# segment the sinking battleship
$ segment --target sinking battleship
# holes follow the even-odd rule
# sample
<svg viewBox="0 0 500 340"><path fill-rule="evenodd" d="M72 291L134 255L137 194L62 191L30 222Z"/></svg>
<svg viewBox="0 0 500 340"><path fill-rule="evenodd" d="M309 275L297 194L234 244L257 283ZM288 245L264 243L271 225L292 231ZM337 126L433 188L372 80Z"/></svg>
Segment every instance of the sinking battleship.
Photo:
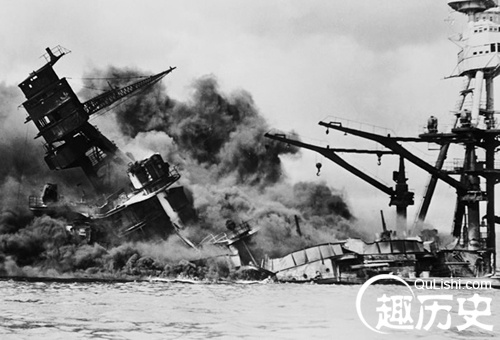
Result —
<svg viewBox="0 0 500 340"><path fill-rule="evenodd" d="M500 180L500 170L494 159L500 143L500 127L497 121L493 98L494 79L500 74L500 9L494 0L452 0L447 3L453 10L465 15L468 21L463 32L454 39L459 48L458 62L452 76L466 79L460 92L451 130L440 131L437 118L431 115L423 132L416 137L400 137L385 133L378 133L354 127L359 125L346 119L334 118L319 122L326 132L335 131L378 143L381 147L374 150L364 149L344 149L310 144L288 137L285 133L271 132L265 134L268 138L317 152L389 196L389 205L396 207L396 228L400 236L404 236L407 229L407 207L414 204L414 193L409 191L405 174L405 161L411 162L430 176L413 228L420 229L426 218L437 182L442 181L456 190L456 200L451 234L455 239L453 246L444 248L431 240L427 242L417 239L403 238L392 235L385 230L376 242L368 243L358 240L321 245L297 251L278 259L267 259L266 268L275 272L284 281L312 281L323 282L362 281L368 277L380 273L394 273L410 280L419 277L495 277L497 261L495 225L500 219L495 213L495 186ZM386 155L394 155L400 158L399 169L392 174L396 184L394 188L383 183L374 177L347 162L340 153L373 154L380 158ZM436 162L432 164L417 156L405 147L407 143L427 143L437 145L439 152ZM447 168L445 161L451 146L460 146L465 154L462 160ZM321 166L318 162L318 172Z"/></svg>
<svg viewBox="0 0 500 340"><path fill-rule="evenodd" d="M183 187L176 184L181 177L176 168L164 161L158 152L143 160L134 160L132 155L124 153L95 127L89 123L89 119L132 95L151 87L176 68L172 67L155 75L143 77L138 81L120 88L114 88L98 96L81 103L65 78L59 78L53 67L59 59L70 52L59 45L53 49L47 48L44 56L47 63L32 73L18 85L26 97L26 101L22 104L28 114L25 123L33 123L39 131L35 138L44 138L45 161L50 170L59 171L70 169L79 169L90 183L95 193L95 198L82 197L78 199L71 199L61 195L58 183L46 183L40 195L29 196L29 209L37 216L48 215L67 221L66 232L77 243L98 244L109 248L130 241L154 241L168 238L174 234L182 240L187 247L197 251L209 245L219 249L219 253L230 266L244 271L252 261L256 263L246 243L259 228L253 228L247 223L237 224L228 220L227 232L215 236L209 235L199 244L195 244L181 234L186 221L193 213L192 202L188 198ZM253 265L247 269L260 276L270 274ZM207 259L201 258L192 265L202 265Z"/></svg>
<svg viewBox="0 0 500 340"><path fill-rule="evenodd" d="M493 100L493 81L500 73L500 12L494 1L474 0L470 1L449 1L448 5L454 10L467 15L469 23L457 42L461 47L454 76L466 78L454 115L454 123L452 129L440 131L437 118L430 117L424 132L415 137L403 137L357 129L346 119L336 118L319 122L327 131L336 131L376 142L384 148L372 150L346 149L308 144L276 132L266 133L267 138L317 152L389 196L389 205L396 208L396 234L389 231L384 224L380 238L370 243L355 239L327 242L295 251L280 258L255 258L249 243L257 230L244 223L238 226L228 223L228 232L206 238L204 242L230 249L235 259L235 267L252 266L282 282L359 283L376 274L395 273L410 280L419 277L493 277L496 273L496 244L495 223L500 220L495 214L495 189L500 173L495 163L495 153L499 144L500 129L496 121ZM141 161L132 160L88 122L90 116L129 95L155 83L171 72L173 68L120 89L115 89L84 103L80 102L64 78L59 79L52 67L66 52L58 47L54 50L47 49L47 63L19 85L28 100L23 105L28 113L27 122L33 122L46 142L45 162L51 170L80 168L103 199L98 202L68 202L59 196L56 184L47 184L41 196L30 198L30 209L37 214L67 215L74 222L70 229L82 238L101 241L111 233L112 239L104 242L120 242L125 239L137 240L159 236L165 238L183 226L180 216L189 204L181 187L175 185L181 175L157 154ZM453 247L442 248L436 241L404 237L407 229L407 208L414 204L414 193L409 190L405 170L405 162L410 162L431 176L413 227L418 228L424 223L437 182L442 181L457 190L452 235L457 239ZM342 153L349 153L399 157L399 168L393 172L394 188L352 165L341 157ZM432 165L405 148L404 143L433 143L440 149L437 161ZM447 169L445 162L450 146L461 146L465 152L461 163ZM122 179L110 174L126 173L129 179L126 188Z"/></svg>
<svg viewBox="0 0 500 340"><path fill-rule="evenodd" d="M78 98L65 78L59 78L53 68L57 61L69 51L59 46L53 49L47 48L44 56L47 62L18 85L26 97L26 101L22 104L28 114L25 123L32 122L39 131L35 138L43 137L45 152L44 159L50 170L81 169L97 194L96 200L68 200L62 196L56 183L46 183L41 195L29 197L29 208L36 215L45 214L65 218L68 222L68 231L76 237L89 242L98 241L103 244L115 244L124 240L141 240L159 237L166 238L183 226L179 213L190 204L181 186L175 186L180 177L177 170L162 159L158 153L146 159L136 161L120 151L118 147L89 122L89 118L125 98L155 84L176 68L171 67L163 72L147 77L125 87L113 89L83 103Z"/></svg>

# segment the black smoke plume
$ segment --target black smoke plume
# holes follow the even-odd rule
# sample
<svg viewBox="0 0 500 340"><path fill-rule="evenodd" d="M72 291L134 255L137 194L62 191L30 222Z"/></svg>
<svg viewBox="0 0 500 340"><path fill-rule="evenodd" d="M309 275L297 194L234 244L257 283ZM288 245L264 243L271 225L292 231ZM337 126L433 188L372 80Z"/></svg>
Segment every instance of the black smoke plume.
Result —
<svg viewBox="0 0 500 340"><path fill-rule="evenodd" d="M280 143L272 143L264 138L264 133L270 129L265 120L258 112L251 96L248 92L240 91L228 96L220 92L216 79L212 76L207 76L194 81L192 97L185 102L176 101L166 95L164 86L157 86L148 91L132 97L114 110L120 131L126 136L133 138L142 133L154 131L164 132L172 138L178 153L193 160L199 166L209 169L214 181L232 176L236 183L262 187L274 184L282 179L282 170L279 155L296 154L298 150ZM141 73L128 69L121 72L114 67L108 70L94 73L99 78L126 79L120 83L110 84L114 86L123 86L136 79ZM103 86L102 80L98 79L85 84L87 88L98 88Z"/></svg>
<svg viewBox="0 0 500 340"><path fill-rule="evenodd" d="M65 184L67 196L79 196L82 189L86 189L90 193L89 184L79 172L73 170L57 172L50 171L44 161L43 157L45 152L42 138L34 139L38 132L32 123L24 124L27 114L20 106L25 99L18 87L0 84L0 153L1 157L0 176L0 203L3 211L9 210L14 211L18 214L24 214L28 205L28 196L33 195L39 195L43 185L48 182Z"/></svg>
<svg viewBox="0 0 500 340"><path fill-rule="evenodd" d="M181 182L192 195L196 218L182 232L197 244L209 235L227 233L226 224L230 219L236 223L246 222L260 230L249 244L257 258L282 256L291 251L311 245L361 235L352 228L353 216L342 194L323 183L299 183L292 185L287 182L280 158L285 156L294 157L299 149L264 138L264 133L271 129L257 109L251 95L244 90L228 94L222 93L214 76L206 76L193 81L191 97L184 101L170 98L163 84L152 87L133 96L103 115L101 123L119 127L119 131L104 127L102 131L115 139L119 147L132 153L148 153L159 152L170 163L179 167L182 177ZM70 172L51 173L43 163L43 149L39 142L33 142L32 138L36 133L32 127L26 143L20 133L3 133L0 148L8 165L0 171L1 188L7 188L0 197L5 208L0 219L0 275L66 275L121 276L143 274L155 275L190 272L200 277L213 277L214 270L228 269L219 261L214 260L205 267L193 267L194 261L204 258L216 259L223 251L207 245L199 252L188 249L174 236L165 241L160 240L147 243L125 243L116 248L106 249L99 245L78 244L65 233L65 226L71 222L61 218L41 217L29 220L25 206L12 198L20 196L24 199L47 181L61 183L74 189L71 195L79 195L74 185L85 177L80 173ZM85 76L97 78L86 81L85 88L99 88L120 87L137 80L143 71L110 67L106 70L94 70ZM10 98L0 117L3 128L11 120L22 100L18 89L1 85L0 96ZM99 94L85 90L79 94L82 102ZM26 148L26 162L17 148L23 141ZM22 122L18 119L12 122L16 129L22 129Z"/></svg>

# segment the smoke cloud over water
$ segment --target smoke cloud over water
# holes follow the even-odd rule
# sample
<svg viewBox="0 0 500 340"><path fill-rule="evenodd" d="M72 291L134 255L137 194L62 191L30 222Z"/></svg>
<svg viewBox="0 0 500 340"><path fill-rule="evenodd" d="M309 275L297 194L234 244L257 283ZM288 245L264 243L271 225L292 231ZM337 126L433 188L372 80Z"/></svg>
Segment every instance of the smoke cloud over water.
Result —
<svg viewBox="0 0 500 340"><path fill-rule="evenodd" d="M0 83L0 154L1 158L0 173L0 203L3 210L10 209L19 212L26 212L28 195L39 195L43 185L48 182L66 184L66 196L78 196L81 189L76 186L80 183L85 188L88 184L85 179L76 171L71 170L62 172L54 172L49 170L43 159L44 151L42 138L34 139L38 132L32 123L24 123L27 116L26 111L20 106L25 100L20 90L15 86L10 86Z"/></svg>
<svg viewBox="0 0 500 340"><path fill-rule="evenodd" d="M238 91L227 95L220 90L216 79L211 75L193 81L191 97L184 101L170 98L164 85L158 85L129 98L110 112L105 120L116 122L119 130L111 132L119 147L133 154L137 160L158 151L170 163L177 166L182 176L180 183L192 194L195 216L182 232L196 244L208 235L227 233L226 222L230 219L236 223L246 222L259 230L249 244L256 258L283 256L289 252L311 245L363 235L354 229L352 214L342 195L324 183L288 183L279 157L292 157L298 153L297 148L266 139L263 134L271 129L258 110L250 94L244 91ZM77 244L65 234L65 227L70 221L45 216L33 219L27 218L26 208L12 203L12 193L16 187L22 187L23 201L44 183L50 181L75 185L77 175L61 172L51 173L43 162L43 149L39 142L33 142L32 136L37 133L30 130L26 150L31 165L18 165L19 153L14 151L21 134L7 134L1 139L0 150L10 165L0 171L1 188L9 188L0 194L3 212L0 219L0 275L86 275L117 276L142 274L177 273L179 264L182 268L197 271L184 262L206 257L211 257L224 253L212 247L202 249L201 253L185 247L175 235L168 240L145 243L125 243L116 248L106 249L99 245ZM138 79L139 71L112 67L103 71L92 71L86 78L113 78L117 80L86 80L85 88L105 88L125 85ZM10 96L9 105L2 110L0 123L8 122L22 99L17 88L2 86L0 90L1 97ZM83 101L99 93L82 92L79 96ZM207 277L207 272L195 272L198 276ZM212 267L220 268L220 263L211 263ZM78 174L78 180L82 181L83 175ZM18 174L23 166L23 176Z"/></svg>

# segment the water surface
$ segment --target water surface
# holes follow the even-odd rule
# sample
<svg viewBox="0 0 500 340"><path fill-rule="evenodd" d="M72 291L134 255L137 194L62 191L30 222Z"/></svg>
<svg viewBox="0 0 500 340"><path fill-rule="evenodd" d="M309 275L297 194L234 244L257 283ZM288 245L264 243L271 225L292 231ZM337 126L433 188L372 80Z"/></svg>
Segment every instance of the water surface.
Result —
<svg viewBox="0 0 500 340"><path fill-rule="evenodd" d="M109 283L77 283L0 281L0 339L237 339L449 339L492 339L500 337L500 291L480 291L481 296L492 297L492 316L484 320L490 323L498 322L491 333L474 327L459 333L454 326L448 330L441 330L435 327L428 331L398 331L385 335L375 333L363 325L357 315L355 302L360 286L354 285L266 284L190 284L155 282ZM376 307L371 300L383 294L401 294L401 286L374 286L367 293L364 309L374 313ZM467 297L473 296L470 291L435 292ZM456 302L451 313L457 314Z"/></svg>

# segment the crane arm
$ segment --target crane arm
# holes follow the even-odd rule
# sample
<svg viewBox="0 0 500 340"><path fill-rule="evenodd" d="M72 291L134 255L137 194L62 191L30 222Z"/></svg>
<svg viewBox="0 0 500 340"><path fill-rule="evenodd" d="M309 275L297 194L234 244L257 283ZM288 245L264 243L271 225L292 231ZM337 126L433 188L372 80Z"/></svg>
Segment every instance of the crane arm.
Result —
<svg viewBox="0 0 500 340"><path fill-rule="evenodd" d="M396 139L390 137L359 130L349 128L333 122L328 123L324 122L319 122L319 125L367 139L375 141L381 144L405 158L417 166L453 187L459 191L466 191L467 187L462 183L456 180L439 169L431 165L413 154L396 142Z"/></svg>
<svg viewBox="0 0 500 340"><path fill-rule="evenodd" d="M161 80L162 78L175 69L175 67L170 67L169 69L157 74L127 86L118 89L114 89L91 99L84 103L83 102L83 107L86 113L90 116L95 113L102 109L111 105L117 101L141 89L154 84Z"/></svg>
<svg viewBox="0 0 500 340"><path fill-rule="evenodd" d="M290 139L282 134L274 134L266 133L265 137L282 142L303 148L315 151L319 153L365 181L372 185L378 189L392 197L396 194L394 190L372 177L371 177L364 172L348 163L344 159L339 156L331 149L317 146Z"/></svg>

